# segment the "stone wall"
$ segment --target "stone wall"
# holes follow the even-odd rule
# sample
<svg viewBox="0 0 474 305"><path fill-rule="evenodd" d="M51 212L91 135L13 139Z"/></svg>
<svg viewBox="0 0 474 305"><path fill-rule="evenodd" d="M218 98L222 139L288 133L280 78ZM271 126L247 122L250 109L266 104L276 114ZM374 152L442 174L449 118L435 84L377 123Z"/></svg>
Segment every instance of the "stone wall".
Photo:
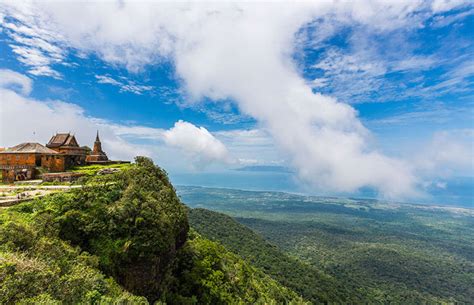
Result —
<svg viewBox="0 0 474 305"><path fill-rule="evenodd" d="M0 153L0 169L2 172L2 182L12 182L18 180L24 180L33 179L35 175L35 166L40 165L41 163L41 157L33 153Z"/></svg>
<svg viewBox="0 0 474 305"><path fill-rule="evenodd" d="M70 167L80 165L84 165L86 160L87 154L86 149L85 149L81 147L77 147L62 146L54 148L50 148L62 154L66 154L66 167Z"/></svg>
<svg viewBox="0 0 474 305"><path fill-rule="evenodd" d="M43 155L41 158L41 167L51 172L62 172L64 171L66 167L65 160L65 156L63 155Z"/></svg>
<svg viewBox="0 0 474 305"><path fill-rule="evenodd" d="M20 181L33 179L35 176L35 168L34 166L22 165L1 165L0 168L2 172L2 182L7 183L11 183L15 181Z"/></svg>
<svg viewBox="0 0 474 305"><path fill-rule="evenodd" d="M41 156L33 153L1 153L0 156L0 165L20 165L35 166L39 166L41 161Z"/></svg>
<svg viewBox="0 0 474 305"><path fill-rule="evenodd" d="M65 156L63 155L29 153L0 153L0 170L2 170L2 182L9 182L33 179L35 178L35 167L42 167L46 170L52 172L63 172L66 168Z"/></svg>

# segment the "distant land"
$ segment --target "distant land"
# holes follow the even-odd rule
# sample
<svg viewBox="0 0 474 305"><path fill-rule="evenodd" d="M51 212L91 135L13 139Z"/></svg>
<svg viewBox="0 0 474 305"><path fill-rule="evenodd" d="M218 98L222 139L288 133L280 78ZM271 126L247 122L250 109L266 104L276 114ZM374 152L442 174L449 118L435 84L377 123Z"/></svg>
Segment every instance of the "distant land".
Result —
<svg viewBox="0 0 474 305"><path fill-rule="evenodd" d="M258 191L280 191L299 194L330 196L345 198L356 198L377 199L377 193L372 190L367 188L355 193L330 194L302 187L302 183L298 181L293 173L286 171L278 171L272 166L272 170L268 169L258 170L260 167L252 167L248 169L236 170L214 173L170 173L170 179L176 185L188 185ZM435 181L425 188L426 196L421 198L409 200L403 200L404 202L433 205L452 206L474 208L474 177L453 177L445 180Z"/></svg>
<svg viewBox="0 0 474 305"><path fill-rule="evenodd" d="M356 198L349 197L345 198L334 196L321 196L305 195L286 192L274 191L264 191L242 190L230 188L216 188L197 186L176 185L177 192L182 198L184 202L192 207L200 207L223 212L228 212L233 209L250 211L253 210L258 210L263 206L267 209L270 201L273 205L276 202L284 202L285 205L279 205L279 207L291 208L292 211L296 208L309 209L322 205L335 205L350 209L363 211L388 210L403 212L412 211L418 211L447 212L454 214L461 214L467 216L474 217L474 207L470 206L462 207L457 207L448 205L409 203L363 198Z"/></svg>

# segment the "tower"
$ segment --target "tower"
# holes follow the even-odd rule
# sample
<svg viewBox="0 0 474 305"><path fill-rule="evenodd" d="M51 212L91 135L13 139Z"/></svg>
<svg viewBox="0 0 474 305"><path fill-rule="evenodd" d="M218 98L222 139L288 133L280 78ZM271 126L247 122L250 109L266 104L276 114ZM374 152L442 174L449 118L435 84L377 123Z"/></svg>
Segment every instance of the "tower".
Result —
<svg viewBox="0 0 474 305"><path fill-rule="evenodd" d="M102 151L101 142L99 136L99 131L97 131L97 133L93 148L91 154L87 156L86 161L87 162L91 163L108 161L108 157L104 151Z"/></svg>
<svg viewBox="0 0 474 305"><path fill-rule="evenodd" d="M101 144L99 136L99 131L97 130L96 138L94 144L92 153L94 154L98 154L98 155L102 154L106 155L105 154L102 150Z"/></svg>

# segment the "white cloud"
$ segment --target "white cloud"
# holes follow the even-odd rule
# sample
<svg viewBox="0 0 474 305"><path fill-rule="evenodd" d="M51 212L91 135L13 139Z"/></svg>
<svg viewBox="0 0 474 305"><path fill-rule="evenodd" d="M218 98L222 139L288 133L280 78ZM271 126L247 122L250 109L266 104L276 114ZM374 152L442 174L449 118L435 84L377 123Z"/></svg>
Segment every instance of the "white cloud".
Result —
<svg viewBox="0 0 474 305"><path fill-rule="evenodd" d="M325 47L321 55L317 57L312 72L320 79L328 79L329 86L320 86L317 82L312 88L330 93L341 101L348 103L384 102L399 101L409 98L427 99L444 94L465 92L470 82L460 80L443 89L430 86L443 81L458 64L464 64L467 60L466 55L469 42L454 38L456 25L444 35L442 44L433 43L430 48L425 48L427 35L435 22L456 17L456 20L461 20L472 14L467 1L439 1L440 5L427 1L414 1L410 2L400 1L400 19L391 24L391 28L386 28L387 15L393 16L390 8L384 13L382 7L391 5L391 2L379 2L363 5L370 12L381 15L363 21L347 30L348 23L337 18L322 21L309 26L311 30L317 33L321 24L329 23L334 27L340 29L345 40L343 44L329 44L326 39L319 44ZM302 45L315 48L312 35L302 35ZM457 8L466 4L461 10L442 14L446 10ZM374 24L375 19L381 19L382 29ZM433 73L425 72L432 69Z"/></svg>
<svg viewBox="0 0 474 305"><path fill-rule="evenodd" d="M193 102L205 97L216 100L231 99L236 101L241 112L256 119L269 133L302 178L316 187L339 191L353 191L365 186L374 187L386 196L395 197L415 194L417 179L409 165L402 161L385 156L368 145L369 131L363 127L352 107L327 96L313 93L310 87L299 74L292 59L296 33L314 19L327 17L344 24L359 24L379 32L405 26L421 26L420 20L431 10L430 4L423 1L389 1L292 3L226 3L209 5L201 4L141 3L123 1L118 3L69 3L41 2L30 5L22 3L5 9L6 14L13 14L48 33L53 32L60 42L85 53L93 52L109 63L123 65L135 73L146 65L159 63L162 59L174 61L177 74ZM189 154L200 153L205 160L224 160L228 157L225 148L207 130L179 121L173 129L164 133L167 144L189 150ZM385 72L385 67L376 63L360 62L355 58L347 57L345 69L378 75ZM440 3L432 6L437 12L453 6ZM28 26L22 31L32 31L33 27Z"/></svg>
<svg viewBox="0 0 474 305"><path fill-rule="evenodd" d="M433 102L428 102L426 103L420 103L417 105L412 107L407 113L404 109L402 113L395 113L393 110L388 116L379 118L374 120L367 121L368 125L373 127L394 126L414 126L417 124L423 123L427 124L432 123L443 124L448 125L457 121L470 121L474 115L473 103L467 103L463 106L446 105L445 103Z"/></svg>
<svg viewBox="0 0 474 305"><path fill-rule="evenodd" d="M458 175L471 175L474 168L474 146L473 142L474 136L474 129L464 129L460 130L448 130L434 133L430 143L421 149L420 153L415 158L414 163L419 171L424 175L430 177L443 176L447 177L452 176L454 172Z"/></svg>
<svg viewBox="0 0 474 305"><path fill-rule="evenodd" d="M328 84L329 79L327 78L317 78L312 81L311 85L313 88L317 88L326 87Z"/></svg>
<svg viewBox="0 0 474 305"><path fill-rule="evenodd" d="M462 5L466 4L466 1L460 0L433 0L431 6L433 11L436 12L441 12L453 9Z"/></svg>
<svg viewBox="0 0 474 305"><path fill-rule="evenodd" d="M333 47L324 52L319 60L311 67L316 71L321 72L323 75L313 80L312 87L323 92L329 88L334 96L347 103L382 102L398 100L402 100L407 97L420 96L422 89L414 86L428 87L424 78L419 75L428 70L442 66L448 70L453 69L454 60L443 58L439 58L433 55L413 55L410 44L405 41L398 39L397 43L389 42L393 37L386 37L382 43L368 39L372 34L362 30L365 33L351 34L354 36L350 41L351 46L343 49ZM389 77L395 73L401 75L394 80ZM453 91L458 88L449 88ZM415 89L410 88L412 85Z"/></svg>
<svg viewBox="0 0 474 305"><path fill-rule="evenodd" d="M238 129L234 130L219 131L214 133L215 137L219 139L232 153L232 155L238 157L238 165L263 165L288 164L288 157L281 150L277 149L277 146L271 134L267 131L263 129Z"/></svg>
<svg viewBox="0 0 474 305"><path fill-rule="evenodd" d="M129 92L140 95L147 91L150 91L154 89L154 86L138 85L132 81L126 80L126 82L120 81L117 80L109 76L105 75L95 75L95 77L98 81L98 83L107 84L108 84L119 87L120 88L120 92Z"/></svg>
<svg viewBox="0 0 474 305"><path fill-rule="evenodd" d="M182 150L197 162L193 163L197 166L205 166L213 162L231 163L235 161L230 156L228 151L224 144L213 136L205 127L198 127L188 122L180 121L175 123L174 127L164 132L163 135L164 142L169 146L178 148Z"/></svg>
<svg viewBox="0 0 474 305"><path fill-rule="evenodd" d="M256 164L260 165L277 164L284 164L287 162L276 148L275 142L269 133L261 129L239 129L220 131L216 131L211 133L202 127L197 127L189 122L177 121L175 126L169 129L153 128L141 126L134 126L112 125L114 133L125 139L132 139L146 141L155 145L159 145L163 142L167 143L169 147L176 148L186 153L182 157L192 161L193 166L190 169L203 169L203 163L210 163L226 165L228 166ZM177 159L178 155L173 157ZM224 168L220 167L219 170Z"/></svg>
<svg viewBox="0 0 474 305"><path fill-rule="evenodd" d="M270 147L273 149L275 145L274 141L270 134L266 131L262 129L238 129L234 130L219 131L215 133L216 137L228 145L233 146L258 147Z"/></svg>
<svg viewBox="0 0 474 305"><path fill-rule="evenodd" d="M66 52L60 44L60 36L53 32L47 30L39 24L35 24L29 14L32 13L32 8L25 4L22 4L22 8L27 10L27 15L13 7L9 7L7 3L0 4L0 11L6 14L6 9L10 8L8 15L15 18L16 22L4 19L0 26L4 29L6 34L11 38L12 42L10 46L20 62L29 68L28 73L39 76L47 76L55 78L61 78L61 74L52 68L53 65L64 63L65 56Z"/></svg>
<svg viewBox="0 0 474 305"><path fill-rule="evenodd" d="M392 65L391 70L394 71L404 71L415 70L420 71L428 69L432 67L436 62L433 58L429 57L415 56L411 56L411 57L399 60L392 63L390 64Z"/></svg>
<svg viewBox="0 0 474 305"><path fill-rule="evenodd" d="M444 27L463 20L465 18L473 14L474 14L474 8L471 8L471 9L457 13L448 15L449 16L439 15L433 18L433 21L431 25L434 27Z"/></svg>
<svg viewBox="0 0 474 305"><path fill-rule="evenodd" d="M20 87L20 90L23 95L27 95L31 92L32 88L32 80L24 75L11 70L5 69L0 69L0 88Z"/></svg>
<svg viewBox="0 0 474 305"><path fill-rule="evenodd" d="M95 77L98 81L98 83L106 84L110 84L116 86L120 86L123 84L108 76L102 75L95 75Z"/></svg>

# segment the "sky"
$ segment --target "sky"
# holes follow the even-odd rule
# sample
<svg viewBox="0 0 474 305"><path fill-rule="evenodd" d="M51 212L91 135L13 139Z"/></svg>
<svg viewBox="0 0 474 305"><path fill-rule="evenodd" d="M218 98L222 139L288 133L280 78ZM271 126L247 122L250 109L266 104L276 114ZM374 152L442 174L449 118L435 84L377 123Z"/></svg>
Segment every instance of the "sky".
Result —
<svg viewBox="0 0 474 305"><path fill-rule="evenodd" d="M369 196L383 199L440 202L447 199L435 198L454 181L466 181L471 189L461 200L466 204L473 204L474 150L473 144L474 40L474 6L470 1L447 0L421 1L387 1L237 2L152 2L106 1L88 2L8 1L0 0L0 146L9 147L27 141L46 143L54 132L73 132L81 145L92 146L96 130L100 132L104 149L111 159L131 160L136 154L149 156L168 172L173 183L281 190L322 195Z"/></svg>

